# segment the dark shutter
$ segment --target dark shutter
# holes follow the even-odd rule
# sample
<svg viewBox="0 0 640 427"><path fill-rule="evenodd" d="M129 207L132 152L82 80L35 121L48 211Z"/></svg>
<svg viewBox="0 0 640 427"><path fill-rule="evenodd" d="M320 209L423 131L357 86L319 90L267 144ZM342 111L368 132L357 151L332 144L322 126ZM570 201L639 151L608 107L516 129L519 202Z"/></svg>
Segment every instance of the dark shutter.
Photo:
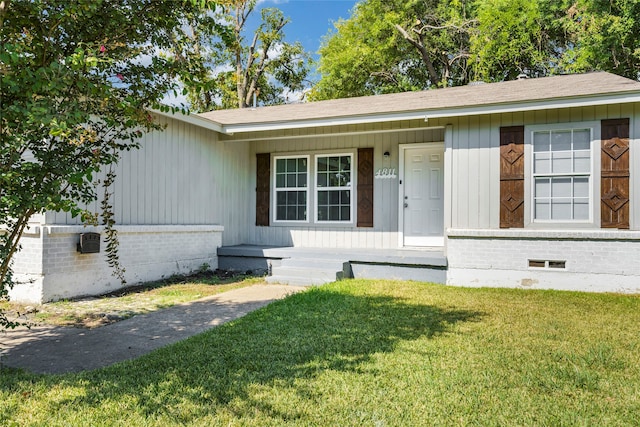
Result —
<svg viewBox="0 0 640 427"><path fill-rule="evenodd" d="M373 148L360 148L358 151L358 172L357 195L357 227L374 227L373 218L374 203L373 205L374 191Z"/></svg>
<svg viewBox="0 0 640 427"><path fill-rule="evenodd" d="M524 227L524 126L500 127L500 228L520 228Z"/></svg>
<svg viewBox="0 0 640 427"><path fill-rule="evenodd" d="M602 120L601 125L601 228L610 228L629 229L629 119L615 119L613 120Z"/></svg>
<svg viewBox="0 0 640 427"><path fill-rule="evenodd" d="M258 153L256 156L257 163L256 176L256 226L269 226L270 186L270 168L271 162L270 157L270 153Z"/></svg>

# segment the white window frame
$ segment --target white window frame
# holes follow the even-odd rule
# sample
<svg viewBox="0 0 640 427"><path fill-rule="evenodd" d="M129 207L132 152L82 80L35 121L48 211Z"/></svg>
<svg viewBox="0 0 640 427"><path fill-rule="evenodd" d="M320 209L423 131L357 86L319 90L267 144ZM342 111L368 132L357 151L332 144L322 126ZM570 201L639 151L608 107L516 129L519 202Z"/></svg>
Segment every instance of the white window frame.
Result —
<svg viewBox="0 0 640 427"><path fill-rule="evenodd" d="M357 172L354 166L356 159L353 152L347 152L337 153L330 152L326 153L314 154L313 173L314 201L314 223L318 225L330 224L333 225L351 225L355 223L354 214L355 214L356 196L356 174ZM351 168L350 172L351 178L349 186L339 187L319 187L317 182L318 170L318 160L321 158L326 158L328 157L350 157L351 161ZM318 219L319 213L319 208L318 203L319 199L318 194L321 191L343 191L348 189L350 192L350 221L326 221Z"/></svg>
<svg viewBox="0 0 640 427"><path fill-rule="evenodd" d="M525 126L525 217L527 221L525 226L534 228L575 227L573 228L593 227L600 222L599 200L600 184L600 142L600 123L595 121L575 122ZM544 173L534 174L534 150L533 145L535 132L569 131L590 129L590 173L570 173L562 174ZM589 219L573 220L535 219L535 178L543 176L555 177L566 176L570 177L583 176L588 176L589 184Z"/></svg>
<svg viewBox="0 0 640 427"><path fill-rule="evenodd" d="M297 155L283 155L273 156L273 161L272 168L273 172L271 177L272 181L273 195L272 201L273 211L273 224L308 224L310 221L310 202L312 185L310 185L312 174L312 170L310 160L310 156L305 154L299 154ZM307 163L307 187L289 187L277 188L277 160L286 160L289 159L306 159ZM306 220L278 220L278 207L277 200L278 192L284 192L287 191L304 191L307 193L306 200Z"/></svg>

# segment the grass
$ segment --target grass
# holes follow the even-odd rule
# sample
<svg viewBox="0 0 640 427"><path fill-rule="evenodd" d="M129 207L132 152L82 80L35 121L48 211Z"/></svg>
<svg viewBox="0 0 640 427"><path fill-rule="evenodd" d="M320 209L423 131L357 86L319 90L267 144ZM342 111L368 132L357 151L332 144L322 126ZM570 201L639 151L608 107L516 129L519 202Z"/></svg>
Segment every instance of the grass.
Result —
<svg viewBox="0 0 640 427"><path fill-rule="evenodd" d="M227 291L263 282L263 278L238 275L221 275L208 271L189 276L174 276L167 279L126 288L98 297L70 300L65 300L33 306L5 301L0 303L0 308L15 316L22 313L21 319L36 324L47 324L88 328L98 327L144 313L218 294Z"/></svg>
<svg viewBox="0 0 640 427"><path fill-rule="evenodd" d="M5 369L0 372L0 424L13 426L112 425L120 426L215 425L270 426L289 425L312 426L343 425L363 426L472 425L492 426L633 425L640 424L640 296L497 289L469 289L410 282L348 280L299 293L205 333L137 359L97 371L58 376L33 374Z"/></svg>

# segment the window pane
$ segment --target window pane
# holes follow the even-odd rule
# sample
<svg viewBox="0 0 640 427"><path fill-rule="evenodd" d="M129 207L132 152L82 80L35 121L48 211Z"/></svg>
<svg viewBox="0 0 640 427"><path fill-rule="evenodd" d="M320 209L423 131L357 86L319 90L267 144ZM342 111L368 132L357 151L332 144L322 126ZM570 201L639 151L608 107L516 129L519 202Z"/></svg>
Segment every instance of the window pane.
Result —
<svg viewBox="0 0 640 427"><path fill-rule="evenodd" d="M572 186L571 184L572 178L554 178L551 183L552 187L551 195L555 198L560 197L572 197Z"/></svg>
<svg viewBox="0 0 640 427"><path fill-rule="evenodd" d="M350 203L350 191L346 190L340 192L340 200L341 204L345 204L349 205Z"/></svg>
<svg viewBox="0 0 640 427"><path fill-rule="evenodd" d="M572 163L571 156L572 158L571 152L565 152L557 153L555 152L551 155L553 156L552 161L552 173L572 173Z"/></svg>
<svg viewBox="0 0 640 427"><path fill-rule="evenodd" d="M551 189L550 178L536 178L535 183L535 192L534 196L537 198L542 197L551 197L550 187Z"/></svg>
<svg viewBox="0 0 640 427"><path fill-rule="evenodd" d="M286 164L285 159L277 159L276 162L276 172L279 173L284 173L286 168Z"/></svg>
<svg viewBox="0 0 640 427"><path fill-rule="evenodd" d="M543 153L534 153L534 173L543 174L550 173L551 171L550 153L547 152Z"/></svg>
<svg viewBox="0 0 640 427"><path fill-rule="evenodd" d="M550 219L550 205L547 199L542 201L536 201L535 204L535 218L545 220Z"/></svg>
<svg viewBox="0 0 640 427"><path fill-rule="evenodd" d="M336 187L340 186L339 179L339 174L332 173L328 175L328 186L332 187Z"/></svg>
<svg viewBox="0 0 640 427"><path fill-rule="evenodd" d="M551 151L567 151L571 150L571 143L572 131L553 131L551 137Z"/></svg>
<svg viewBox="0 0 640 427"><path fill-rule="evenodd" d="M339 221L340 219L340 215L339 217L340 211L340 207L338 206L330 206L329 209L329 220L332 221Z"/></svg>
<svg viewBox="0 0 640 427"><path fill-rule="evenodd" d="M328 171L328 158L324 157L319 157L317 161L318 165L317 166L317 170L320 171Z"/></svg>
<svg viewBox="0 0 640 427"><path fill-rule="evenodd" d="M347 171L351 169L351 156L342 156L340 160L340 170L345 171Z"/></svg>
<svg viewBox="0 0 640 427"><path fill-rule="evenodd" d="M294 174L290 174L288 175L287 176L287 181L286 186L290 188L292 188L296 187L296 175Z"/></svg>
<svg viewBox="0 0 640 427"><path fill-rule="evenodd" d="M329 204L334 205L339 204L340 202L340 196L338 191L333 191L329 192Z"/></svg>
<svg viewBox="0 0 640 427"><path fill-rule="evenodd" d="M572 219L571 199L553 199L551 209L551 219L558 220L568 220Z"/></svg>
<svg viewBox="0 0 640 427"><path fill-rule="evenodd" d="M579 220L589 220L589 204L588 199L579 199L574 201L574 219Z"/></svg>
<svg viewBox="0 0 640 427"><path fill-rule="evenodd" d="M590 151L579 151L574 153L574 166L573 171L578 173L583 172L581 173L586 173L590 172L591 167L590 156Z"/></svg>
<svg viewBox="0 0 640 427"><path fill-rule="evenodd" d="M590 147L590 130L586 129L582 130L573 130L573 150L588 150Z"/></svg>
<svg viewBox="0 0 640 427"><path fill-rule="evenodd" d="M545 152L550 150L550 139L549 132L534 132L534 152L538 152L542 151Z"/></svg>
<svg viewBox="0 0 640 427"><path fill-rule="evenodd" d="M276 220L285 221L302 221L306 220L306 191L278 191L276 197L277 203L276 216Z"/></svg>
<svg viewBox="0 0 640 427"><path fill-rule="evenodd" d="M279 175L276 175L276 187L281 188L285 187L285 179L286 175L281 174L277 174Z"/></svg>
<svg viewBox="0 0 640 427"><path fill-rule="evenodd" d="M295 159L287 159L286 161L286 163L287 161L286 172L297 172L297 160Z"/></svg>
<svg viewBox="0 0 640 427"><path fill-rule="evenodd" d="M327 187L328 185L328 178L327 174L323 173L317 175L317 186L320 187Z"/></svg>
<svg viewBox="0 0 640 427"><path fill-rule="evenodd" d="M318 221L327 221L328 219L328 207L324 206L322 207L318 207Z"/></svg>
<svg viewBox="0 0 640 427"><path fill-rule="evenodd" d="M339 170L339 158L337 157L331 157L329 158L328 159L329 167L329 171L330 171L334 172Z"/></svg>
<svg viewBox="0 0 640 427"><path fill-rule="evenodd" d="M350 221L350 207L348 206L342 206L341 209L341 218L339 218L343 221Z"/></svg>
<svg viewBox="0 0 640 427"><path fill-rule="evenodd" d="M298 169L297 167L298 172L306 172L307 170L306 166L307 162L307 159L305 158L301 158L299 159L298 160Z"/></svg>
<svg viewBox="0 0 640 427"><path fill-rule="evenodd" d="M299 173L298 176L298 187L307 187L307 174L305 173Z"/></svg>
<svg viewBox="0 0 640 427"><path fill-rule="evenodd" d="M574 198L587 198L588 200L589 194L589 182L588 178L584 177L575 177L573 183L573 194Z"/></svg>
<svg viewBox="0 0 640 427"><path fill-rule="evenodd" d="M321 205L327 205L328 203L328 192L326 191L322 191L318 192L318 204Z"/></svg>

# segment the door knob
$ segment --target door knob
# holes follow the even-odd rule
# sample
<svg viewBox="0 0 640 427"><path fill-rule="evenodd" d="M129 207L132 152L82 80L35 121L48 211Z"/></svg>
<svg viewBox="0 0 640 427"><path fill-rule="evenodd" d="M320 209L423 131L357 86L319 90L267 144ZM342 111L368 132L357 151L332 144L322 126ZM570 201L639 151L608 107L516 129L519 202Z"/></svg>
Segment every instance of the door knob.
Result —
<svg viewBox="0 0 640 427"><path fill-rule="evenodd" d="M408 207L408 203L405 202L404 204L404 208L407 208Z"/></svg>

